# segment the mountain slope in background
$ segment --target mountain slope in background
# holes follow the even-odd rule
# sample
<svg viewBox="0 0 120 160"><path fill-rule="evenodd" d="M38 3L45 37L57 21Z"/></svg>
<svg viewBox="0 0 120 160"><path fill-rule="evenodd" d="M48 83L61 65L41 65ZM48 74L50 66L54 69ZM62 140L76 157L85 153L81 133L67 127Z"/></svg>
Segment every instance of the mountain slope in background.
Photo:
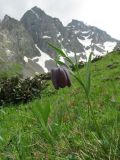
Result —
<svg viewBox="0 0 120 160"><path fill-rule="evenodd" d="M94 53L93 58L99 56L104 56L108 52L112 51L114 48L117 49L119 48L120 41L113 38L105 32L93 26L87 25L80 21L73 20L65 27L58 18L54 18L48 15L38 7L34 7L27 11L23 16L20 21L18 21L6 15L0 23L0 63L2 66L7 64L5 62L9 63L10 62L20 63L23 67L23 74L27 76L31 75L36 71L41 73L50 71L54 67L56 66L54 59L56 54L54 52L48 45L48 42L56 45L62 48L66 52L67 52L69 57L74 61L74 53L76 53L78 60L85 62L87 59L91 51Z"/></svg>
<svg viewBox="0 0 120 160"><path fill-rule="evenodd" d="M21 19L21 21L24 25L25 27L33 38L34 41L41 50L49 55L50 55L53 59L55 55L53 51L49 48L48 43L49 42L54 43L52 44L57 44L61 45L63 49L67 52L70 57L73 57L75 52L79 57L80 55L80 60L86 61L86 58L90 55L88 54L92 51L94 52L94 56L100 56L106 54L106 52L108 52L112 51L119 41L113 38L104 31L101 30L93 26L91 26L87 25L80 21L74 20L66 26L63 26L62 22L59 19L55 18L49 16L43 11L37 7L33 7L33 8L25 13Z"/></svg>
<svg viewBox="0 0 120 160"><path fill-rule="evenodd" d="M35 48L33 39L31 37L27 31L22 24L22 23L6 15L1 23L0 28L0 55L1 57L3 53L3 55L5 60L11 59L17 62L21 63L25 62L23 60L23 56L27 56L32 57L35 55L39 55L39 53L36 48Z"/></svg>

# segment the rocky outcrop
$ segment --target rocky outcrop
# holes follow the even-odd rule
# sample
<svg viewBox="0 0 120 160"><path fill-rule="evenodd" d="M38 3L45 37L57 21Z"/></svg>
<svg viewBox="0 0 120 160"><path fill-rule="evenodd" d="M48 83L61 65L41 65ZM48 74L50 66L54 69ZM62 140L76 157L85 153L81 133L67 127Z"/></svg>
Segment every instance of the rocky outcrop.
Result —
<svg viewBox="0 0 120 160"><path fill-rule="evenodd" d="M120 42L118 42L114 49L116 51L120 51Z"/></svg>
<svg viewBox="0 0 120 160"><path fill-rule="evenodd" d="M3 20L0 26L0 56L6 61L13 61L21 63L25 62L23 60L24 55L25 56L27 56L31 57L39 55L39 53L35 47L34 42L32 38L29 34L27 30L24 27L22 23L6 15Z"/></svg>

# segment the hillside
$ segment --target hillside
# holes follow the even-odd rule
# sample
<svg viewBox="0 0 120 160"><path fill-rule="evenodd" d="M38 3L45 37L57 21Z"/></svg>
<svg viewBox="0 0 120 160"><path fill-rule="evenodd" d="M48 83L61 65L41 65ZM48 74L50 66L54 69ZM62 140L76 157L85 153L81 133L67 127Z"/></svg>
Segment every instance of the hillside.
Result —
<svg viewBox="0 0 120 160"><path fill-rule="evenodd" d="M120 52L111 52L105 57L100 60L95 62L91 64L91 87L90 98L91 108L93 112L92 114L88 114L88 109L87 100L83 89L76 80L72 76L72 87L58 90L55 90L50 81L50 85L42 94L42 98L33 101L26 105L1 107L0 112L0 154L1 160L13 159L20 160L30 159L43 160L88 160L119 160L120 158L120 98ZM79 70L81 79L85 80L86 72L86 68L84 67Z"/></svg>

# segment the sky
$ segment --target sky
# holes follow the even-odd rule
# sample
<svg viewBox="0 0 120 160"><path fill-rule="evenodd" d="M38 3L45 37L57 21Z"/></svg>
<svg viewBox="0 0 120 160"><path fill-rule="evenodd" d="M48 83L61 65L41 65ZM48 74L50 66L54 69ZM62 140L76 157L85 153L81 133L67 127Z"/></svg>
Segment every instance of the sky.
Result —
<svg viewBox="0 0 120 160"><path fill-rule="evenodd" d="M31 9L32 7L36 6L40 8L46 12L49 16L56 17L60 19L64 25L66 25L71 22L72 19L80 20L89 25L95 26L103 30L104 30L113 37L119 40L120 40L120 15L119 11L120 5L120 0L0 0L0 19L3 19L4 15L6 14L10 16L19 20L27 10Z"/></svg>

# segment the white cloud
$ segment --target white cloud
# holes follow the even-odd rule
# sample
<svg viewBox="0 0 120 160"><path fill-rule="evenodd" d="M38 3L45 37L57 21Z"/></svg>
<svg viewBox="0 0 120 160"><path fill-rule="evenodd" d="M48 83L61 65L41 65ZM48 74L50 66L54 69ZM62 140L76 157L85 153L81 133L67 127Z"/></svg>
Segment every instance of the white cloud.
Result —
<svg viewBox="0 0 120 160"><path fill-rule="evenodd" d="M120 29L119 12L120 0L59 0L19 0L0 0L0 18L3 18L4 15L7 14L17 19L20 19L25 12L29 9L35 6L37 6L42 9L48 14L54 17L58 17L65 25L71 21L73 19L81 20L91 25L94 25L104 30L105 30L114 37L120 39L120 34L119 27Z"/></svg>

